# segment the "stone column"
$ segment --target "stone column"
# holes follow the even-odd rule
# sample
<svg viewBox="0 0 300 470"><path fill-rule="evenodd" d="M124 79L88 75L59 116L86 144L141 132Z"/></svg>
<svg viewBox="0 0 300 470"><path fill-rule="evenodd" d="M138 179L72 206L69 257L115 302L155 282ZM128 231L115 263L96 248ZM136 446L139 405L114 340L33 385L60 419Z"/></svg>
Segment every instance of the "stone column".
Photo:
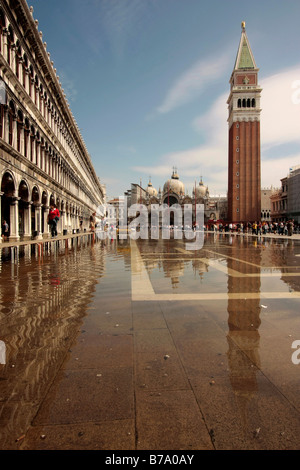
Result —
<svg viewBox="0 0 300 470"><path fill-rule="evenodd" d="M36 162L35 160L36 165L40 168L41 167L40 164L40 151L41 153L40 141L37 140L37 137L36 140L34 144L36 153Z"/></svg>
<svg viewBox="0 0 300 470"><path fill-rule="evenodd" d="M37 234L36 239L42 239L41 226L41 204L38 204L34 207L36 208L35 213L36 228Z"/></svg>
<svg viewBox="0 0 300 470"><path fill-rule="evenodd" d="M18 210L18 201L21 199L17 197L13 197L12 200L10 207L10 232L9 241L18 241L20 237L19 238L18 218L19 217Z"/></svg>
<svg viewBox="0 0 300 470"><path fill-rule="evenodd" d="M29 159L30 157L30 131L28 129L24 128L24 140L23 153L24 157L26 153L26 158ZM26 135L26 140L25 137L25 133ZM25 148L26 146L26 150Z"/></svg>
<svg viewBox="0 0 300 470"><path fill-rule="evenodd" d="M20 152L24 157L24 131L25 133L24 129L24 125L22 122L20 125Z"/></svg>
<svg viewBox="0 0 300 470"><path fill-rule="evenodd" d="M13 116L12 129L12 146L16 151L17 149L17 117L15 116Z"/></svg>
<svg viewBox="0 0 300 470"><path fill-rule="evenodd" d="M39 98L40 100L39 92L39 88L35 83L34 87L35 99L35 103L38 109L39 109Z"/></svg>
<svg viewBox="0 0 300 470"><path fill-rule="evenodd" d="M24 211L24 240L30 240L31 238L31 208L32 202L28 202L27 205L26 209Z"/></svg>
<svg viewBox="0 0 300 470"><path fill-rule="evenodd" d="M8 106L6 105L4 105L3 122L3 140L7 143L9 143L9 113Z"/></svg>
<svg viewBox="0 0 300 470"><path fill-rule="evenodd" d="M47 222L49 210L49 206L44 206L44 227L43 238L49 238L50 234L49 226Z"/></svg>
<svg viewBox="0 0 300 470"><path fill-rule="evenodd" d="M31 156L30 154L30 159L32 162L32 163L36 164L36 136L34 136L30 135L30 151L32 151Z"/></svg>

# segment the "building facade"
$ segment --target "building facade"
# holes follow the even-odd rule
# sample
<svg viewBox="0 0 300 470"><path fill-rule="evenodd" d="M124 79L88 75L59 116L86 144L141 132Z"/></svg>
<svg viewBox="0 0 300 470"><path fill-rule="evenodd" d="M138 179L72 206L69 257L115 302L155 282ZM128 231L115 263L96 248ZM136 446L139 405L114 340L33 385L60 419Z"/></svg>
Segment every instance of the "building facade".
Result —
<svg viewBox="0 0 300 470"><path fill-rule="evenodd" d="M300 165L291 168L289 174L285 177L281 179L281 188L274 192L270 197L271 203L271 216L272 222L285 222L288 220L294 220L295 223L300 224Z"/></svg>
<svg viewBox="0 0 300 470"><path fill-rule="evenodd" d="M274 189L276 188L270 187L272 188L262 188L261 191L261 221L264 222L271 222L271 210L272 212L271 198L278 190Z"/></svg>
<svg viewBox="0 0 300 470"><path fill-rule="evenodd" d="M289 173L287 177L287 189L288 193L287 202L287 213L288 219L292 219L299 224L300 222L300 164L291 168Z"/></svg>
<svg viewBox="0 0 300 470"><path fill-rule="evenodd" d="M52 203L56 204L61 214L57 231L67 233L78 229L81 220L83 228L88 227L89 217L105 199L105 189L95 172L92 161L70 108L46 44L42 38L42 32L38 30L38 21L33 19L33 7L29 8L25 0L2 0L0 7L0 171L1 223L5 220L9 227L9 240L49 237L47 218L49 207Z"/></svg>
<svg viewBox="0 0 300 470"><path fill-rule="evenodd" d="M147 188L137 184L132 184L131 189L124 193L127 198L127 204L128 208L134 204L143 204L148 210L150 219L151 211L151 205L167 206L172 207L174 204L181 208L183 215L186 205L190 206L192 212L191 217L194 224L196 219L195 214L196 205L204 205L204 224L213 223L221 220L225 221L227 217L227 198L219 196L215 197L210 196L209 189L203 182L202 176L198 184L196 181L191 195L187 195L184 184L180 179L176 168L174 168L171 176L164 184L162 189L157 190L153 185L150 178ZM174 222L174 214L170 210L170 222L172 226Z"/></svg>
<svg viewBox="0 0 300 470"><path fill-rule="evenodd" d="M245 28L245 23L243 22L240 42L234 68L230 80L230 94L227 102L229 111L228 124L229 128L228 157L228 221L233 222L244 222L259 221L261 217L261 173L260 150L260 99L261 89L258 83L258 70L249 43Z"/></svg>

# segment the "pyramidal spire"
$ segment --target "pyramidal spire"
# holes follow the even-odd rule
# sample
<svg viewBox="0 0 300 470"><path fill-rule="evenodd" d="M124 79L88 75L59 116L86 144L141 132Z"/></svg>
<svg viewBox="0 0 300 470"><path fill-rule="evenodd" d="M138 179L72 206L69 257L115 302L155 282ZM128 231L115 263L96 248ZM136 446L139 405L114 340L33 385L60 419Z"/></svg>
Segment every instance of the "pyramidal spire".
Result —
<svg viewBox="0 0 300 470"><path fill-rule="evenodd" d="M235 63L234 70L249 69L257 69L257 67L254 58L246 32L246 26L244 20L241 25L242 26L242 30L240 42L237 54Z"/></svg>

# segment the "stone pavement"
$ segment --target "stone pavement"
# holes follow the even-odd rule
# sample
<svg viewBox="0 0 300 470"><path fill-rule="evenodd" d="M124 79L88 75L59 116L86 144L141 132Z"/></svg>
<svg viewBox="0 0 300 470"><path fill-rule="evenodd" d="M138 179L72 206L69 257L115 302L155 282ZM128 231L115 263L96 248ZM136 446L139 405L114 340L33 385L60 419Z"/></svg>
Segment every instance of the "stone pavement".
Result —
<svg viewBox="0 0 300 470"><path fill-rule="evenodd" d="M102 248L96 244L91 254L82 253L80 261L82 276L79 280L78 291L82 298L84 279L90 279L102 256L105 260L102 274L93 285L94 293L88 298L72 337L66 338L67 350L53 366L54 371L39 401L25 396L9 398L6 419L9 425L14 402L18 401L19 421L26 423L31 411L30 425L20 428L20 434L4 440L6 447L28 450L66 449L89 450L181 450L300 449L300 419L299 368L291 361L293 340L300 340L299 303L299 265L300 245L297 234L283 240L262 240L259 244L253 236L207 234L205 248L197 252L187 252L183 240L131 242L130 246L113 241ZM31 371L43 380L43 370L38 368ZM62 325L71 324L71 318L66 318Z"/></svg>

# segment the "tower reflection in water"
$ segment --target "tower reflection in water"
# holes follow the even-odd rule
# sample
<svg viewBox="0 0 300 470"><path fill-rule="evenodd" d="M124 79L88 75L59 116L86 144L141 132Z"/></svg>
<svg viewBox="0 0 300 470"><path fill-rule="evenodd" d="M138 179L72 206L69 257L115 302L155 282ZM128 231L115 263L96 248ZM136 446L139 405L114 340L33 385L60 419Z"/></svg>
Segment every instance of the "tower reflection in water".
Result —
<svg viewBox="0 0 300 470"><path fill-rule="evenodd" d="M82 319L86 314L86 310L94 295L96 287L105 270L104 260L106 247L99 247L102 242L86 247L84 242L79 241L69 246L57 243L56 248L40 257L36 250L27 245L20 257L10 261L2 263L0 281L0 339L7 355L0 365L0 449L10 449L14 442L28 427L48 387L61 365L70 346L78 333ZM67 249L68 255L64 256Z"/></svg>
<svg viewBox="0 0 300 470"><path fill-rule="evenodd" d="M255 293L260 292L261 285L260 274L261 256L261 251L257 249L254 253L250 263L245 264L239 261L241 254L238 244L239 240L235 240L237 244L233 244L230 256L227 260L227 268L243 274L257 274L257 276L251 277L244 276L238 277L232 276L228 276L228 294L247 293L239 299L228 299L227 312L228 310L228 326L229 330L227 335L228 349L227 355L228 359L229 373L230 382L236 399L236 403L242 420L243 429L246 430L250 403L258 390L257 377L258 368L260 368L260 363L259 348L260 342L259 327L261 322L260 317L260 313L261 307L259 298L251 299L251 293Z"/></svg>

